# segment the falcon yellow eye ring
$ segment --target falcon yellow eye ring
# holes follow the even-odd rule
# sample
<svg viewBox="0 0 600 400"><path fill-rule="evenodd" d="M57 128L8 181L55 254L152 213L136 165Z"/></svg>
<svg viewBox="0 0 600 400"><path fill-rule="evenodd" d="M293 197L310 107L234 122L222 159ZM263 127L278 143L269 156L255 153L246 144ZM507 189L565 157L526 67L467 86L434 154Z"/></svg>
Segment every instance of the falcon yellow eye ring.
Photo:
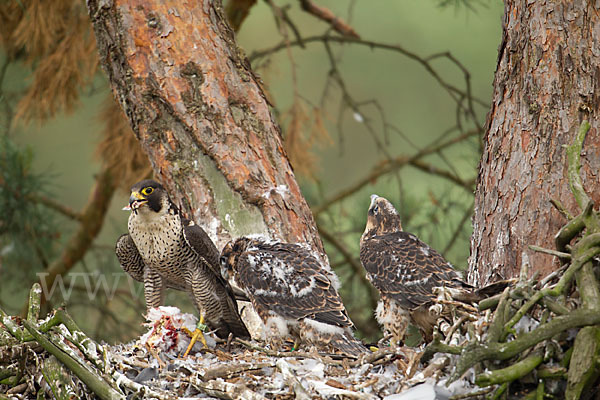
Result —
<svg viewBox="0 0 600 400"><path fill-rule="evenodd" d="M151 194L152 192L153 194L154 189L151 187L148 187L144 188L141 192L142 194L147 196Z"/></svg>

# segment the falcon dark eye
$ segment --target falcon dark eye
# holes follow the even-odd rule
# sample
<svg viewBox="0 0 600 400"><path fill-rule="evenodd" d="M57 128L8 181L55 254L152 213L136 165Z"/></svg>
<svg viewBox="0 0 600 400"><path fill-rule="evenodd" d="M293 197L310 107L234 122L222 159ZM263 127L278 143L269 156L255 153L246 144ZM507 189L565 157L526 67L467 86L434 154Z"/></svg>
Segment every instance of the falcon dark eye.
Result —
<svg viewBox="0 0 600 400"><path fill-rule="evenodd" d="M142 194L147 196L151 194L154 190L152 187L146 187L141 191L142 193Z"/></svg>
<svg viewBox="0 0 600 400"><path fill-rule="evenodd" d="M376 215L378 213L379 209L379 208L377 205L373 207L372 210L373 214Z"/></svg>

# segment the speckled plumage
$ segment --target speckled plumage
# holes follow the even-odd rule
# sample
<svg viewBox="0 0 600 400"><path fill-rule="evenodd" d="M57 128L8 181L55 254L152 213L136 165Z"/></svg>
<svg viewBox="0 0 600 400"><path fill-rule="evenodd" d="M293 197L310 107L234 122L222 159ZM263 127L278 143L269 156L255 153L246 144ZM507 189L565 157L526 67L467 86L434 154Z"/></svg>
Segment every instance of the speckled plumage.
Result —
<svg viewBox="0 0 600 400"><path fill-rule="evenodd" d="M231 333L240 337L249 337L249 333L240 317L233 292L227 281L220 276L219 252L206 233L191 221L182 217L162 186L155 181L146 180L133 185L130 205L132 209L128 223L129 234L122 235L118 240L116 246L116 254L124 270L136 280L144 282L144 290L147 308L156 307L163 304L164 288L168 287L188 292L199 313L204 316L209 327L215 330L219 337L225 338Z"/></svg>
<svg viewBox="0 0 600 400"><path fill-rule="evenodd" d="M412 234L402 231L400 217L393 205L385 198L373 195L368 212L366 228L360 240L360 256L361 262L367 272L366 276L381 293L381 301L376 312L376 317L386 332L391 334L394 341L399 342L403 340L409 319L420 328L426 340L430 340L439 313L433 313L430 309L436 297L434 288L441 287L470 290L471 286L462 281L459 275L450 264L435 250Z"/></svg>
<svg viewBox="0 0 600 400"><path fill-rule="evenodd" d="M338 351L346 355L357 356L367 350L352 334L353 325L346 311L336 288L336 278L330 277L333 273L324 269L310 250L300 245L268 241L263 239L243 237L231 242L225 246L221 258L221 262L226 271L233 274L236 284L242 288L250 299L254 308L264 323L271 342L277 344L288 335L326 351Z"/></svg>

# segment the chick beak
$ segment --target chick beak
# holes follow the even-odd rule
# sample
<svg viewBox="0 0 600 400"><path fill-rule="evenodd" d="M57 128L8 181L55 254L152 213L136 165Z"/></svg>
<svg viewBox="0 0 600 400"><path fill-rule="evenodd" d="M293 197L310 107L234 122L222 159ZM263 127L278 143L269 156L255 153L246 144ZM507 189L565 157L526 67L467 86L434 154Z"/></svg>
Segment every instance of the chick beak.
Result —
<svg viewBox="0 0 600 400"><path fill-rule="evenodd" d="M370 197L371 200L369 208L373 207L373 206L378 198L379 198L379 196L375 194L372 194Z"/></svg>

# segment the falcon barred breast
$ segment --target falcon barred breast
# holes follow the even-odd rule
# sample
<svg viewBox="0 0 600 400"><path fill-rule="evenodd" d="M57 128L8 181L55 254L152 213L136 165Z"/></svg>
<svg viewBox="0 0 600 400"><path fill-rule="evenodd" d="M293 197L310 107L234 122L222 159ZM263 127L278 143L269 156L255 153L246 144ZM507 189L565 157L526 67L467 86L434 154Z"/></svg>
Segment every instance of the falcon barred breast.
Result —
<svg viewBox="0 0 600 400"><path fill-rule="evenodd" d="M298 244L275 242L256 237L243 237L226 244L221 256L221 262L226 273L232 274L236 284L245 291L257 313L265 325L267 338L274 347L280 345L284 338L290 335L296 340L312 345L321 350L339 352L344 355L356 357L367 350L352 334L353 326L337 291L338 279L331 270L326 270L308 248Z"/></svg>
<svg viewBox="0 0 600 400"><path fill-rule="evenodd" d="M118 238L116 245L116 254L122 267L133 279L143 282L147 309L160 306L164 298L164 288L167 287L188 292L200 316L200 321L185 356L189 351L198 337L206 345L202 332L208 327L216 331L217 337L226 338L231 333L235 336L248 338L250 335L240 316L231 286L220 274L219 252L204 230L191 221L182 217L176 205L172 202L163 186L152 180L144 180L132 186L129 204L131 211L128 222L129 233Z"/></svg>
<svg viewBox="0 0 600 400"><path fill-rule="evenodd" d="M382 295L376 311L376 318L383 327L386 335L391 335L393 344L399 344L403 339L410 320L419 328L426 342L432 341L433 329L440 315L431 308L437 296L434 289L440 287L470 291L472 287L463 281L452 265L443 258L440 254L414 235L403 231L399 214L392 204L385 198L372 194L365 230L360 239L360 260L367 273L367 277Z"/></svg>

